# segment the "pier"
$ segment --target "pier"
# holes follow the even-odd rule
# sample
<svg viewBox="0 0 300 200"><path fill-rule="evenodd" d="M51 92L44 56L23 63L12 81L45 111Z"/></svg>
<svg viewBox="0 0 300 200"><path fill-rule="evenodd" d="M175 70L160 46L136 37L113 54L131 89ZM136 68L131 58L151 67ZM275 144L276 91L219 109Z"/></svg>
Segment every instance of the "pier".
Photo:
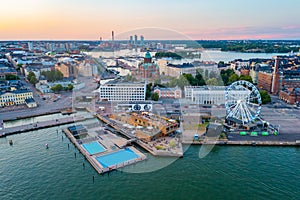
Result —
<svg viewBox="0 0 300 200"><path fill-rule="evenodd" d="M4 128L3 121L0 122L0 137L3 137L14 134L25 132L37 130L47 128L61 125L68 124L76 122L84 121L87 118L80 116L75 116L73 117L69 117L58 119L51 120L39 122L32 123L18 126L8 128Z"/></svg>
<svg viewBox="0 0 300 200"><path fill-rule="evenodd" d="M126 146L122 145L127 143L127 139L121 138L111 133L107 135L109 135L107 138L103 137L96 136L88 138L89 139L76 139L73 135L69 129L62 129L65 134L69 139L75 146L79 151L87 160L98 173L101 174L109 172L132 164L138 162L145 160L147 157L132 146L128 147L124 147ZM98 160L97 162L97 157L102 156L109 155L112 153L116 153L125 149L129 149L135 153L138 157L139 158L131 159L129 160L121 163L117 163L112 166L106 166L102 165ZM92 154L88 153L83 147L81 143L82 142L98 142L106 148L107 149L103 152L96 153ZM108 148L113 146L112 145L115 145L119 147L124 146L121 148ZM91 135L93 134L91 129L88 130L91 131Z"/></svg>

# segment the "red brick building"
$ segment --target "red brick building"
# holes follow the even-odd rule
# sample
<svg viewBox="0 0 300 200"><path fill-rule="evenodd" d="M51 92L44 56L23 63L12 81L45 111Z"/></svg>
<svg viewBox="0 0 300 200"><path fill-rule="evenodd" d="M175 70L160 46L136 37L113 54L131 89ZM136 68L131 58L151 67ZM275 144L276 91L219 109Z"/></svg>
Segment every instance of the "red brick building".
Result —
<svg viewBox="0 0 300 200"><path fill-rule="evenodd" d="M275 60L275 64L273 72L259 72L258 75L257 85L259 89L263 89L273 94L278 94L280 90L281 86L280 79L279 64L279 60L276 56Z"/></svg>
<svg viewBox="0 0 300 200"><path fill-rule="evenodd" d="M260 89L261 89L265 90L270 93L271 92L272 84L272 73L264 72L259 72L258 75L257 87Z"/></svg>
<svg viewBox="0 0 300 200"><path fill-rule="evenodd" d="M159 78L159 67L156 63L152 62L152 57L148 50L144 58L144 62L139 65L138 68L137 72L135 72L132 74L137 76L137 78L143 79L147 79L154 80Z"/></svg>
<svg viewBox="0 0 300 200"><path fill-rule="evenodd" d="M286 102L290 104L295 104L296 102L300 102L300 93L294 90L287 90L283 91L284 90L280 91L279 96L279 98Z"/></svg>

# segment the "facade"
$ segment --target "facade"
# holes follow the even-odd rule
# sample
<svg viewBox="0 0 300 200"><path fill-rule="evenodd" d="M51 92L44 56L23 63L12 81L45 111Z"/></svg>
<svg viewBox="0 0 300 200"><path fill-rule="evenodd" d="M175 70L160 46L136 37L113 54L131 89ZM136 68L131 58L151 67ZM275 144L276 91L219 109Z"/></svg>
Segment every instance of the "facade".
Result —
<svg viewBox="0 0 300 200"><path fill-rule="evenodd" d="M201 104L206 105L206 104L211 105L220 105L225 104L225 97L226 87L224 86L186 86L185 89L185 98L197 104ZM232 91L236 93L235 96L245 96L249 94L249 91L243 91Z"/></svg>
<svg viewBox="0 0 300 200"><path fill-rule="evenodd" d="M75 66L68 63L59 63L55 65L55 70L59 70L63 75L63 76L67 78L71 77L75 77L77 74L77 70Z"/></svg>
<svg viewBox="0 0 300 200"><path fill-rule="evenodd" d="M291 91L285 90L281 90L279 93L279 98L287 103L292 104L299 103L300 101L300 92L298 87L297 89L295 89Z"/></svg>
<svg viewBox="0 0 300 200"><path fill-rule="evenodd" d="M273 94L278 94L281 88L281 84L282 85L280 78L281 80L279 69L279 62L280 62L279 58L276 57L275 59L275 63L274 68L272 73L269 71L260 71L258 74L257 85L259 89L263 89Z"/></svg>
<svg viewBox="0 0 300 200"><path fill-rule="evenodd" d="M212 71L218 71L218 67L216 63L214 62L207 62L209 61L203 62L204 61L199 62L199 61L191 63L175 64L171 64L167 62L171 61L166 59L162 59L158 61L158 62L160 66L160 74L163 74L168 76L177 77L177 79L180 75L185 74L192 74L194 77L197 73L197 70L200 69L204 70L208 70L209 74Z"/></svg>
<svg viewBox="0 0 300 200"><path fill-rule="evenodd" d="M154 93L157 93L159 96L159 98L173 98L177 99L182 98L182 92L180 88L179 87L171 88L165 88L155 87L154 89Z"/></svg>
<svg viewBox="0 0 300 200"><path fill-rule="evenodd" d="M9 74L14 75L18 76L17 75L17 71L13 68L8 65L9 64L3 63L0 62L0 79L5 79L5 76Z"/></svg>
<svg viewBox="0 0 300 200"><path fill-rule="evenodd" d="M144 58L144 62L139 65L138 68L138 69L135 75L139 78L145 80L154 80L159 78L159 68L157 64L152 62L152 58L150 53L147 51Z"/></svg>
<svg viewBox="0 0 300 200"><path fill-rule="evenodd" d="M81 76L88 77L93 75L93 64L94 64L93 62L89 60L84 60L86 61L81 62L78 67L78 75Z"/></svg>
<svg viewBox="0 0 300 200"><path fill-rule="evenodd" d="M258 74L257 85L258 89L261 89L265 90L270 93L272 88L272 73L264 72L258 72Z"/></svg>
<svg viewBox="0 0 300 200"><path fill-rule="evenodd" d="M135 83L121 82L111 81L99 87L100 99L103 100L113 101L117 102L124 101L144 101L146 97L146 84L144 83Z"/></svg>
<svg viewBox="0 0 300 200"><path fill-rule="evenodd" d="M37 104L33 98L29 98L25 99L25 102L28 108L32 108L37 107Z"/></svg>
<svg viewBox="0 0 300 200"><path fill-rule="evenodd" d="M33 99L33 95L32 91L25 89L23 90L15 90L3 92L0 92L0 103L1 107L8 106L24 104L26 103L25 100L28 99Z"/></svg>
<svg viewBox="0 0 300 200"><path fill-rule="evenodd" d="M252 68L249 72L250 77L251 77L254 84L257 84L258 80L258 71L257 71L253 69Z"/></svg>

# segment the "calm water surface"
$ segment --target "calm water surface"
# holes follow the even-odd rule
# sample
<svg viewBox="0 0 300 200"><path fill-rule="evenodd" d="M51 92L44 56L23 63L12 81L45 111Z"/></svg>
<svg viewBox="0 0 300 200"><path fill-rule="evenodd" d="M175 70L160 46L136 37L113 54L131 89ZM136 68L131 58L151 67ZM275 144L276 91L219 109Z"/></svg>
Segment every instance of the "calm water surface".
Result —
<svg viewBox="0 0 300 200"><path fill-rule="evenodd" d="M19 134L0 139L0 199L134 199L299 199L300 193L300 148L288 147L234 147L228 146L216 147L204 158L200 159L198 155L200 146L190 146L182 158L163 168L153 172L145 173L132 173L117 171L102 176L97 173L74 147L69 141L59 129L68 126L62 126L58 129L55 127L47 129ZM164 161L150 156L148 161L129 166L126 171L138 171L147 166ZM8 140L14 140L14 145L9 147ZM45 143L49 143L50 149L45 149ZM93 175L96 182L91 181Z"/></svg>

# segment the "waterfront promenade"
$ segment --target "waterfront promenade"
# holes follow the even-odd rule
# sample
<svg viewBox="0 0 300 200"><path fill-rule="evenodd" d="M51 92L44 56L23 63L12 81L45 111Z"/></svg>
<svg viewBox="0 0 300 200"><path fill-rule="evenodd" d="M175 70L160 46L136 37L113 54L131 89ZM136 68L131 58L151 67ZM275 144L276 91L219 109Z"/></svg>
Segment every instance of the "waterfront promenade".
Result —
<svg viewBox="0 0 300 200"><path fill-rule="evenodd" d="M6 128L4 128L3 124L3 120L2 123L0 133L0 137L4 137L5 136L14 134L19 133L30 131L47 128L55 126L57 126L72 123L82 121L84 121L86 118L82 116L73 116L71 117L67 117L58 119L54 119L45 121L32 123L23 125Z"/></svg>

